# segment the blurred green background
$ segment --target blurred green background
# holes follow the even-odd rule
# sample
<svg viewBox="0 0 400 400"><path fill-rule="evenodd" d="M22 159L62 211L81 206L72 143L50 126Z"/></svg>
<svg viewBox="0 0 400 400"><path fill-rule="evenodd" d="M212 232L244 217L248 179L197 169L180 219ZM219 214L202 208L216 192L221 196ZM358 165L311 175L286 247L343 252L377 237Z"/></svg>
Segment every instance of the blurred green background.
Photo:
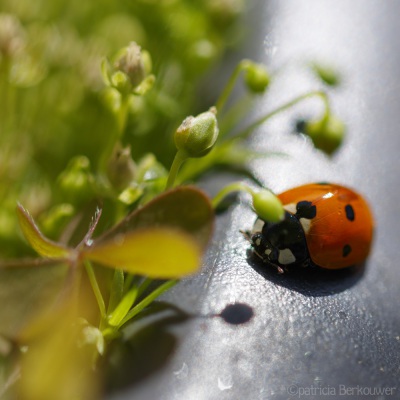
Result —
<svg viewBox="0 0 400 400"><path fill-rule="evenodd" d="M54 238L61 230L52 231L51 225L60 227L96 194L86 193L84 200L74 198L68 186L60 182L60 176L74 157L84 155L71 168L80 169L83 184L89 182L87 175L97 176L100 161L116 128L115 118L110 110L110 93L105 89L100 70L101 59L110 57L133 40L150 53L152 60L152 72L157 77L154 86L145 96L135 96L130 103L130 110L122 141L124 145L130 145L133 159L137 161L147 153L152 153L163 166L168 168L175 152L171 134L186 116L202 111L211 104L204 104L198 88L206 82L207 73L217 68L227 51L238 43L243 35L243 27L238 23L245 7L243 0L172 0L90 1L0 0L0 258L30 253L19 236L15 214L16 201L21 201L40 223L45 232ZM50 216L47 211L57 206L56 211Z"/></svg>

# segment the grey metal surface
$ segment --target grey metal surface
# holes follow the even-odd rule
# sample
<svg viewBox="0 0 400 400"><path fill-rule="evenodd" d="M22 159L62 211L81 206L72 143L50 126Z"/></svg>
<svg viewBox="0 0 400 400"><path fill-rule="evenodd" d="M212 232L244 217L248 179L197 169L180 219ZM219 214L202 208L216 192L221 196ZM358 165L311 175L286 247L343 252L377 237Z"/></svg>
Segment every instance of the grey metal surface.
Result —
<svg viewBox="0 0 400 400"><path fill-rule="evenodd" d="M129 381L130 370L125 370L127 386L110 397L116 400L131 399L290 399L295 398L320 399L353 398L400 399L400 272L399 268L400 156L400 48L400 2L393 0L383 2L370 0L296 0L259 3L260 13L267 23L261 25L252 49L274 69L294 61L276 79L270 94L255 110L256 115L319 84L301 63L314 58L332 61L344 72L345 82L339 90L332 92L333 108L348 124L348 137L344 147L331 159L312 149L309 142L290 134L294 115L307 115L318 111L318 101L312 101L276 119L258 131L251 144L257 148L287 151L292 157L283 159L272 158L255 162L250 166L261 181L277 192L308 182L328 180L352 186L365 195L371 204L376 219L376 234L373 252L362 271L312 276L278 275L253 263L247 253L248 246L238 230L250 228L254 217L244 196L227 212L218 217L215 235L201 274L181 283L163 298L194 317L185 319L177 314L165 326L161 318L157 329L139 344L138 350L148 347L155 358L159 354L159 366L151 367L134 384ZM237 302L247 304L254 310L254 317L246 324L232 325L213 315L221 312L227 304ZM206 181L205 187L211 192L231 177L219 176ZM140 358L132 371L140 369L146 363ZM386 388L386 394L377 392Z"/></svg>

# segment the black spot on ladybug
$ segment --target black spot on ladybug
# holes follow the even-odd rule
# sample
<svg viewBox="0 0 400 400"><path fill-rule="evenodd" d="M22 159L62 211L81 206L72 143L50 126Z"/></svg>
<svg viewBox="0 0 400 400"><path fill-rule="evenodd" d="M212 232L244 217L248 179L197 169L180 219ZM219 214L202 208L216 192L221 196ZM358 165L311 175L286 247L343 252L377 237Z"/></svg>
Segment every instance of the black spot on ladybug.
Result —
<svg viewBox="0 0 400 400"><path fill-rule="evenodd" d="M343 257L346 257L351 253L352 249L350 245L346 244L343 248Z"/></svg>
<svg viewBox="0 0 400 400"><path fill-rule="evenodd" d="M297 203L296 208L297 212L296 213L296 217L300 219L303 218L309 219L313 219L316 216L317 210L315 205L312 205L312 203L308 201L301 201Z"/></svg>
<svg viewBox="0 0 400 400"><path fill-rule="evenodd" d="M354 221L355 217L355 213L353 207L349 204L348 203L345 207L345 211L347 219L351 221Z"/></svg>
<svg viewBox="0 0 400 400"><path fill-rule="evenodd" d="M252 307L242 303L231 304L227 305L223 311L218 315L223 319L229 324L238 325L248 322L252 318L254 314Z"/></svg>
<svg viewBox="0 0 400 400"><path fill-rule="evenodd" d="M317 182L317 185L330 185L330 183L328 182L325 181L321 182Z"/></svg>

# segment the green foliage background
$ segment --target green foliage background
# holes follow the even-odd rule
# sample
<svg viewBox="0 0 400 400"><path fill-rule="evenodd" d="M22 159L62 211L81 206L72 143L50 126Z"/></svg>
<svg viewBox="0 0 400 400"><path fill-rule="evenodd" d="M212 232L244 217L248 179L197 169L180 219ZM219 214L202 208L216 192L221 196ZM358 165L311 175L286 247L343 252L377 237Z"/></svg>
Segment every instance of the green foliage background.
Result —
<svg viewBox="0 0 400 400"><path fill-rule="evenodd" d="M60 176L72 158L83 154L91 162L83 168L95 176L98 171L101 158L110 146L110 139L117 128L115 119L109 107L110 99L101 77L100 64L102 58L112 55L133 40L150 52L156 81L154 87L144 97L135 97L130 106L130 111L122 141L124 145L130 144L133 158L136 162L147 153L153 153L160 162L159 168L168 167L175 152L171 134L185 117L201 109L201 100L197 94L198 85L208 70L219 62L226 50L236 42L240 36L237 21L244 8L242 0L168 0L94 1L0 0L0 256L5 258L30 252L20 239L16 225L15 208L17 200L21 201L41 223L44 230L52 217L45 213L56 205L72 205L72 214L77 213L84 203L96 194L84 193L83 200L74 198L60 182ZM59 216L46 233L54 238L65 221Z"/></svg>

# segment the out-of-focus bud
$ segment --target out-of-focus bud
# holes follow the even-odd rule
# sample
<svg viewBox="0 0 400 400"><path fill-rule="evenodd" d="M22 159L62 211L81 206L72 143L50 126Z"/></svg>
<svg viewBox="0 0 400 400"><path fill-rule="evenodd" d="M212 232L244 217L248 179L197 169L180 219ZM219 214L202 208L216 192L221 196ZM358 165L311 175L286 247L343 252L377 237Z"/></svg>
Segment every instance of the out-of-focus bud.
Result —
<svg viewBox="0 0 400 400"><path fill-rule="evenodd" d="M114 58L112 63L107 59L102 60L101 69L104 82L106 85L114 87L122 94L128 94L133 91L135 94L142 95L152 87L155 78L151 74L152 64L150 55L147 51L141 50L140 46L135 42L131 42L128 46L120 50Z"/></svg>
<svg viewBox="0 0 400 400"><path fill-rule="evenodd" d="M244 0L208 0L206 4L207 4L207 8L211 14L211 16L215 18L220 24L225 25L231 22L235 18L243 11L244 7Z"/></svg>
<svg viewBox="0 0 400 400"><path fill-rule="evenodd" d="M114 68L117 70L122 72L127 75L131 84L134 87L140 84L146 75L145 65L142 57L141 48L135 42L131 42L127 47L123 49L117 57L114 63Z"/></svg>
<svg viewBox="0 0 400 400"><path fill-rule="evenodd" d="M58 238L64 228L69 220L74 215L75 209L72 205L67 203L63 203L55 206L48 211L45 215L41 217L40 223L43 233L47 236L53 238Z"/></svg>
<svg viewBox="0 0 400 400"><path fill-rule="evenodd" d="M25 41L25 33L20 23L16 17L10 14L0 13L0 55L7 57L10 57L17 53L24 45Z"/></svg>
<svg viewBox="0 0 400 400"><path fill-rule="evenodd" d="M252 194L253 207L258 216L265 221L274 222L278 222L282 220L284 216L284 210L281 201L270 190L264 189Z"/></svg>
<svg viewBox="0 0 400 400"><path fill-rule="evenodd" d="M121 144L118 142L114 149L111 157L108 163L107 171L107 175L112 186L119 191L124 189L132 182L135 177L136 173L136 166L131 156L131 151L130 146L123 148Z"/></svg>
<svg viewBox="0 0 400 400"><path fill-rule="evenodd" d="M326 84L333 87L339 85L341 81L341 78L339 72L332 66L327 64L317 63L316 62L311 65L311 67L313 70L322 81Z"/></svg>
<svg viewBox="0 0 400 400"><path fill-rule="evenodd" d="M312 120L306 121L301 124L298 124L298 129L301 129L303 133L309 136L313 142L314 146L329 155L332 155L341 145L345 136L345 131L346 131L344 123L337 117L329 114L318 120Z"/></svg>
<svg viewBox="0 0 400 400"><path fill-rule="evenodd" d="M270 77L266 67L262 64L255 63L251 61L245 61L245 68L244 79L247 86L249 90L255 93L263 93L267 88L270 82Z"/></svg>
<svg viewBox="0 0 400 400"><path fill-rule="evenodd" d="M183 153L187 157L193 157L195 158L202 157L211 151L218 137L219 131L216 115L216 110L213 106L209 111L200 114L195 117L190 116L185 119L175 133L174 138L177 149Z"/></svg>
<svg viewBox="0 0 400 400"><path fill-rule="evenodd" d="M70 161L66 169L59 175L58 182L63 196L63 200L69 203L76 204L81 204L91 199L94 194L94 179L90 172L90 162L88 158L84 156L77 156Z"/></svg>

